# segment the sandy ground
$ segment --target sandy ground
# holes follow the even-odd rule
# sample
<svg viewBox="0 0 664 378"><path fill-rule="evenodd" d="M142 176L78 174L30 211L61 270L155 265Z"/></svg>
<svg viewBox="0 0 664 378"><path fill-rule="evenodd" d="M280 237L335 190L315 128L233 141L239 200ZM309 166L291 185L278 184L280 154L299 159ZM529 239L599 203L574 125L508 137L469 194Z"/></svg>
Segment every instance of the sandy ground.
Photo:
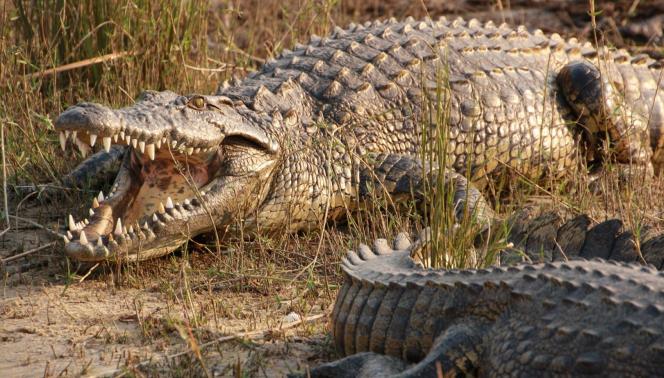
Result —
<svg viewBox="0 0 664 378"><path fill-rule="evenodd" d="M3 268L3 283L0 301L0 377L26 377L143 375L197 376L205 374L201 366L215 376L279 376L333 358L326 334L327 314L332 299L315 299L305 315L294 312L292 301L283 299L297 296L290 287L285 287L268 294L253 290L239 290L222 287L205 287L200 278L204 273L206 256L176 257L158 261L144 267L131 267L116 272L113 267L98 267L86 277L86 268L74 273L65 261L59 244L7 263ZM32 227L29 233L23 228L10 231L3 236L0 252L4 258L17 247L27 250L54 240L46 233ZM235 339L228 335L250 335ZM199 265L189 266L188 259ZM179 358L166 358L183 353ZM200 356L190 352L200 350ZM282 298L279 304L274 297Z"/></svg>
<svg viewBox="0 0 664 378"><path fill-rule="evenodd" d="M130 369L137 363L152 360L156 362L144 366L143 371L164 371L170 364L162 358L187 349L187 343L179 335L178 329L169 324L169 317L178 313L176 309L167 309L168 301L162 294L133 289L115 290L100 282L92 281L74 285L54 284L41 286L25 285L7 289L0 305L0 370L3 376L20 377L51 376L93 376L114 375ZM324 337L305 338L296 336L297 329L274 341L258 340L254 343L231 341L209 347L211 351L203 356L208 369L216 376L232 375L239 366L242 370L263 373L267 376L279 376L303 366L310 360L316 360L325 343ZM250 328L245 320L219 319L223 326L209 332L208 338L220 337L224 334L265 325L255 323ZM312 325L321 329L324 319Z"/></svg>

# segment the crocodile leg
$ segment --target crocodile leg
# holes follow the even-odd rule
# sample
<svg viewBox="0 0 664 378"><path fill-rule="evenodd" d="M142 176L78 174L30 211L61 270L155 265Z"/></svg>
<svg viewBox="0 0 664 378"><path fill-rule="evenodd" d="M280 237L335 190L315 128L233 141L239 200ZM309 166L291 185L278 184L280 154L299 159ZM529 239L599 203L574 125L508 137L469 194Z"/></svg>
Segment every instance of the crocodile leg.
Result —
<svg viewBox="0 0 664 378"><path fill-rule="evenodd" d="M15 189L19 196L24 197L37 192L45 198L50 198L51 195L57 195L61 193L63 187L70 189L92 189L99 190L106 183L113 182L114 178L117 174L125 154L126 148L123 146L113 146L108 153L103 150L92 155L78 165L69 173L61 178L60 182L56 182L44 185L32 186L25 186Z"/></svg>
<svg viewBox="0 0 664 378"><path fill-rule="evenodd" d="M480 322L473 319L464 319L464 322L450 327L435 341L432 348L424 359L407 370L395 376L402 378L427 377L433 377L440 376L445 377L468 376L477 376L477 361L481 353L477 350L477 346L482 345L482 336L485 332L485 327L482 326Z"/></svg>
<svg viewBox="0 0 664 378"><path fill-rule="evenodd" d="M402 360L395 357L387 356L371 352L358 353L330 363L319 366L310 372L310 376L322 378L333 377L382 377L386 376L406 378L423 377L436 377L440 371L443 377L457 376L462 375L473 376L477 374L477 360L480 356L476 346L481 345L482 327L478 327L471 321L467 320L467 324L459 324L449 328L446 332L437 339L433 347L422 361L405 370L408 365Z"/></svg>
<svg viewBox="0 0 664 378"><path fill-rule="evenodd" d="M480 224L489 224L496 216L484 198L481 192L476 188L463 176L447 168L443 170L428 167L422 164L421 159L413 156L397 154L378 154L370 157L371 160L366 168L360 171L360 178L359 193L361 199L373 198L386 194L396 201L406 199L425 200L428 189L435 186L440 173L444 175L443 180L444 186L454 190L453 203L457 220L461 220L464 216L471 215Z"/></svg>
<svg viewBox="0 0 664 378"><path fill-rule="evenodd" d="M625 103L617 89L618 84L614 84L614 79L620 78L620 73L612 72L611 67L607 67L607 72L602 72L594 65L586 61L574 61L563 67L557 75L557 82L565 98L576 113L580 123L584 127L591 138L605 134L609 139L616 161L620 163L635 163L639 165L648 165L651 152L642 135L647 135L647 131L642 129L631 120L630 109L622 108ZM600 150L601 136L600 140L590 141L590 147L594 150Z"/></svg>
<svg viewBox="0 0 664 378"><path fill-rule="evenodd" d="M109 152L101 151L94 154L82 162L68 174L62 178L62 183L66 186L72 188L100 188L104 183L111 182L118 172L122 161L125 155L126 147L123 146L113 145Z"/></svg>

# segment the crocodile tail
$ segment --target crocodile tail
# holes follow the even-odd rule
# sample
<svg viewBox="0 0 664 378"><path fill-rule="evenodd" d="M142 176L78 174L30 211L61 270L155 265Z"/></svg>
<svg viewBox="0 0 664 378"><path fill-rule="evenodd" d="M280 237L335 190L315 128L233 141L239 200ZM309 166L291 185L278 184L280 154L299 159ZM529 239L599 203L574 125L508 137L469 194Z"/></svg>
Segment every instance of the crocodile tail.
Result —
<svg viewBox="0 0 664 378"><path fill-rule="evenodd" d="M365 262L373 259L379 256L392 254L395 251L401 251L409 249L413 246L405 232L400 232L396 237L391 247L386 239L379 238L374 241L373 248L365 244L360 244L357 252L348 249L346 256L342 258L342 269L348 274L350 274Z"/></svg>
<svg viewBox="0 0 664 378"><path fill-rule="evenodd" d="M664 233L651 225L643 225L634 229L627 227L621 219L611 219L598 222L586 214L576 215L566 220L558 211L548 211L536 215L532 209L524 208L514 213L507 222L509 227L508 240L514 246L502 252L501 262L504 266L525 261L534 262L547 262L583 258L587 259L600 258L608 260L651 264L660 271L664 266Z"/></svg>

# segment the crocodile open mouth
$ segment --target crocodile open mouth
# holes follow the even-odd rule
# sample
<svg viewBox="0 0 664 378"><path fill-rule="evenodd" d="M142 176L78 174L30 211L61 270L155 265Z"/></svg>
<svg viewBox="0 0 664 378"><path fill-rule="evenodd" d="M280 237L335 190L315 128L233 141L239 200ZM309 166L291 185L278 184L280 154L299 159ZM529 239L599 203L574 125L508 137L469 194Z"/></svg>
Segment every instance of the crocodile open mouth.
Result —
<svg viewBox="0 0 664 378"><path fill-rule="evenodd" d="M122 140L129 146L121 167L109 193L105 195L102 191L92 200L88 218L77 221L70 214L68 218L68 230L65 240L67 253L76 257L90 256L94 259L101 256L108 257L111 250L116 250L120 244L146 242L154 238L156 229L178 218L182 219L201 205L207 189L215 181L209 172L218 172L221 161L221 150L217 148L198 148L165 138L156 143L149 144L139 139L119 134L111 136L98 136L81 131L76 132L65 130L59 135L63 149L68 139L72 139L82 152L88 152L100 137L103 141L103 148L108 151L113 141Z"/></svg>
<svg viewBox="0 0 664 378"><path fill-rule="evenodd" d="M67 220L65 251L68 256L78 261L139 260L162 256L175 250L190 238L245 219L244 214L255 210L261 203L273 169L277 163L278 143L267 135L259 123L267 121L251 118L238 111L232 101L225 97L193 95L184 96L168 91L159 92L145 91L132 106L114 109L98 104L85 102L69 107L55 120L55 129L60 132L60 141L64 150L68 142L77 145L84 157L95 145L109 152L114 144L126 144L123 161L109 193L100 193L92 202L88 218L77 221L71 214Z"/></svg>

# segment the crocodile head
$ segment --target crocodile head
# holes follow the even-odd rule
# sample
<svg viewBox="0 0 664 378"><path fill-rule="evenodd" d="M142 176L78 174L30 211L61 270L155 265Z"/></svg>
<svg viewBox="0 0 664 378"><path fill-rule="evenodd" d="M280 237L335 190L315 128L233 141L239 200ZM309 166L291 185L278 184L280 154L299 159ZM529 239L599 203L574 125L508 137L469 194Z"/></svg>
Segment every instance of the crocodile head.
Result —
<svg viewBox="0 0 664 378"><path fill-rule="evenodd" d="M70 215L65 250L69 257L82 261L118 260L122 261L147 259L169 253L192 237L232 223L234 218L255 207L261 200L261 183L267 182L279 155L279 146L262 125L267 121L247 111L246 107L236 106L228 97L191 95L183 96L170 92L144 92L134 105L119 110L92 103L81 103L67 109L55 122L63 147L69 138L85 153L97 143L108 152L113 143L127 144L122 165L107 196L102 193L93 199L89 219L78 223Z"/></svg>

